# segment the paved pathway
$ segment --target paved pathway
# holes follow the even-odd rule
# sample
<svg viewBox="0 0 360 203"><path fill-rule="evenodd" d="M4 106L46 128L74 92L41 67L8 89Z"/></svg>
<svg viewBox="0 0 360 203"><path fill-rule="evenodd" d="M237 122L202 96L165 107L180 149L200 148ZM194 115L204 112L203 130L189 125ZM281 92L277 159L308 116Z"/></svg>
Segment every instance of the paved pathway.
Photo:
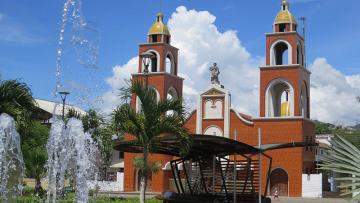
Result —
<svg viewBox="0 0 360 203"><path fill-rule="evenodd" d="M294 198L280 197L280 200L276 200L272 199L272 203L350 203L349 199L345 199L331 198Z"/></svg>

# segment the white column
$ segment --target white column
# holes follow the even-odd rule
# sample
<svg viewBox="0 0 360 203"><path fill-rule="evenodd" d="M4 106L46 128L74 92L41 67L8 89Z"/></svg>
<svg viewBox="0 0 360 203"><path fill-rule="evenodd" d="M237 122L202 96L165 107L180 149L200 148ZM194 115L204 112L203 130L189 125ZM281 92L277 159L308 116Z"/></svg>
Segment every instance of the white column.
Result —
<svg viewBox="0 0 360 203"><path fill-rule="evenodd" d="M230 104L231 106L230 101L230 100L229 96L230 97L228 92L226 92L224 100L224 137L229 138L230 130L230 107L231 109Z"/></svg>
<svg viewBox="0 0 360 203"><path fill-rule="evenodd" d="M202 102L202 97L200 94L198 102L198 106L196 114L196 134L202 134L202 105L203 107Z"/></svg>

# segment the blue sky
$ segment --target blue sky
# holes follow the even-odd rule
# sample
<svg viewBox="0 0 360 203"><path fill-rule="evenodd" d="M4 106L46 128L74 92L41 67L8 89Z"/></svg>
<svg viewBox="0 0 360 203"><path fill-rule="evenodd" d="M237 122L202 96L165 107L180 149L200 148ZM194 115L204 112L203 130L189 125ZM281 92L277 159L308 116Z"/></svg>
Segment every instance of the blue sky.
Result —
<svg viewBox="0 0 360 203"><path fill-rule="evenodd" d="M39 0L35 1L21 0L3 0L0 9L0 73L2 79L10 79L19 78L31 86L35 97L49 99L53 99L51 94L55 85L55 65L57 42L64 0ZM344 75L350 75L359 74L360 70L359 52L360 42L360 0L290 0L292 13L297 17L303 16L307 17L307 50L308 64L312 63L317 57L323 57ZM83 1L83 13L86 19L98 28L100 35L99 45L100 49L99 64L101 68L97 76L103 81L112 75L112 68L116 65L126 64L130 59L138 54L138 44L145 42L148 29L154 21L154 17L160 8L160 0L133 0L129 1L109 0L103 1ZM162 9L165 14L166 22L178 6L182 5L189 9L194 9L198 11L206 10L216 17L215 25L220 32L235 30L242 44L253 57L265 57L265 33L272 31L272 23L280 7L280 0L241 1L237 0L163 0ZM81 81L87 80L86 78L76 77Z"/></svg>

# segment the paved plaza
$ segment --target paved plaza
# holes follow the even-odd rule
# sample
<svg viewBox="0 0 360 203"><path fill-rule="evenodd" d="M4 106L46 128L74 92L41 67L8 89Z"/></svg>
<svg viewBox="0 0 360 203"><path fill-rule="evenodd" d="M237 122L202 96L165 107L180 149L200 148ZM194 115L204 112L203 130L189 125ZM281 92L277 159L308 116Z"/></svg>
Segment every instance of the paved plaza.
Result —
<svg viewBox="0 0 360 203"><path fill-rule="evenodd" d="M281 199L277 200L272 199L272 203L350 203L350 201L349 199L331 198L295 198L281 197L279 198Z"/></svg>

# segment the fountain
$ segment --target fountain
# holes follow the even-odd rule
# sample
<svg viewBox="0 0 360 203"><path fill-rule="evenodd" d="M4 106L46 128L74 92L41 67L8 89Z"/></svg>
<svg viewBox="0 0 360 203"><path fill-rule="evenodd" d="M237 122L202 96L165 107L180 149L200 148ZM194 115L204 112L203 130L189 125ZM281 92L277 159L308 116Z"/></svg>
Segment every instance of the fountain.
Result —
<svg viewBox="0 0 360 203"><path fill-rule="evenodd" d="M13 118L8 115L4 113L0 115L0 202L14 202L16 195L21 194L22 188L22 184L21 186L23 176L24 166L22 152L20 146L20 137L16 130L15 122Z"/></svg>
<svg viewBox="0 0 360 203"><path fill-rule="evenodd" d="M95 164L96 160L97 148L96 144L88 133L84 133L82 122L72 117L68 122L66 126L62 120L55 119L54 123L52 125L47 146L48 156L48 160L47 165L48 175L47 179L49 184L47 194L47 201L56 202L56 199L60 198L64 195L62 192L64 188L65 176L70 174L75 177L76 198L77 202L82 203L88 202L88 194L89 190L86 182L94 175L96 167Z"/></svg>
<svg viewBox="0 0 360 203"><path fill-rule="evenodd" d="M75 188L77 202L84 203L88 202L88 187L87 182L94 174L97 167L95 165L99 149L89 133L84 133L82 122L74 118L69 119L67 123L57 118L55 111L59 105L56 105L54 111L49 139L47 144L48 160L46 165L47 169L48 188L47 189L47 202L55 202L64 196L63 192L66 180L71 175L75 181L73 185ZM59 90L64 87L61 80L65 77L61 76L64 63L65 30L69 24L70 30L70 46L74 51L71 57L75 57L77 62L88 70L97 70L98 56L98 41L91 39L93 33L97 39L98 31L84 19L81 10L81 0L65 0L63 11L58 43L56 63L56 84L54 95L57 99ZM23 158L20 146L20 136L16 131L15 120L5 113L0 116L0 202L14 202L17 195L21 194L24 168ZM82 101L82 104L86 102L90 103L90 93L98 91L95 89L90 89L79 85L75 79L68 85L76 90L81 91L77 98ZM91 71L91 75L87 77L89 84L94 84L94 75L99 75L95 72ZM78 71L84 76L84 70L78 70ZM76 75L71 72L70 75Z"/></svg>
<svg viewBox="0 0 360 203"><path fill-rule="evenodd" d="M47 177L48 181L47 198L47 202L56 202L57 199L63 199L65 182L71 175L75 182L73 185L75 189L77 202L88 202L88 188L87 181L94 175L96 167L96 157L98 153L96 144L88 133L84 133L82 122L72 117L67 123L56 117L54 112L49 138L47 145L48 158L47 165ZM54 96L58 98L58 92L62 89L68 89L74 97L79 100L78 104L90 103L90 94L97 91L86 87L86 85L79 84L78 78L70 78L76 75L72 71L81 71L81 75L88 79L84 83L94 84L95 79L91 76L96 75L98 59L98 51L97 40L94 40L91 35L98 35L97 30L85 21L81 9L81 0L65 0L64 3L58 43L56 63L56 84ZM64 65L64 61L71 61L76 60L71 66L79 65L86 69L80 69L72 68L67 75L65 70L68 65ZM69 49L65 52L69 55L65 55L64 49ZM69 81L65 86L63 81ZM87 70L90 75L85 76ZM59 106L58 104L55 109Z"/></svg>

